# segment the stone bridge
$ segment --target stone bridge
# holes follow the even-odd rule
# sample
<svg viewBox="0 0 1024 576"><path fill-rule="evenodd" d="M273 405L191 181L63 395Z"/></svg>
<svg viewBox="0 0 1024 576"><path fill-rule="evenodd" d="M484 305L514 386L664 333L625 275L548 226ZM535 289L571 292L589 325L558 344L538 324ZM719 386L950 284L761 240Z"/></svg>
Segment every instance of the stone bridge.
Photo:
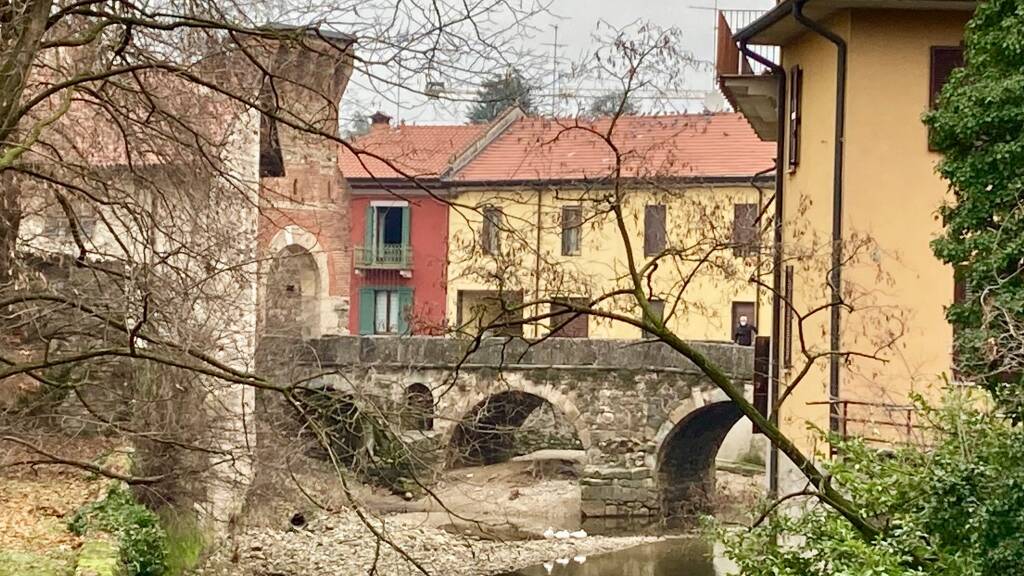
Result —
<svg viewBox="0 0 1024 576"><path fill-rule="evenodd" d="M419 406L419 417L412 426L450 452L460 445L475 447L476 455L485 462L496 460L508 439L499 431L517 428L536 407L546 401L571 424L586 455L581 482L582 511L587 516L647 515L689 508L714 491L714 458L725 436L741 417L737 408L692 363L662 343L629 340L551 339L533 345L499 338L488 339L470 353L468 340L436 337L368 337L344 336L305 341L299 360L306 368L318 368L323 375L314 384L353 394L373 393L395 406ZM742 382L748 400L752 393L753 349L718 343L694 343L738 383Z"/></svg>

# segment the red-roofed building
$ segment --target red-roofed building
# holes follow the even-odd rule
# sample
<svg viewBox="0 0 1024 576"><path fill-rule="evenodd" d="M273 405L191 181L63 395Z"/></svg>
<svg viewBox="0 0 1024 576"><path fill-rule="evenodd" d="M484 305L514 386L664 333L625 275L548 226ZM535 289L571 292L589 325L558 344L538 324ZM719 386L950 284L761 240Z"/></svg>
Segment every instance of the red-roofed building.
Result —
<svg viewBox="0 0 1024 576"><path fill-rule="evenodd" d="M655 304L683 302L663 309L666 324L683 338L701 340L730 340L741 315L755 325L769 316L761 313L763 296L749 277L760 274L761 209L771 192L775 147L761 140L741 114L726 113L586 119L519 118L484 146L456 161L446 178L453 191L448 240L448 322L467 333L509 314L517 302L588 299L630 287L628 262L657 262L646 279L648 296ZM642 331L625 323L579 317L554 332L554 336L639 338ZM553 315L551 320L531 323L512 332L540 338L566 319ZM632 309L631 296L607 300L602 306L620 314ZM610 209L614 202L623 209L627 238L623 238ZM540 305L517 311L513 316L556 314Z"/></svg>
<svg viewBox="0 0 1024 576"><path fill-rule="evenodd" d="M382 113L373 115L370 131L343 148L339 157L339 165L350 190L351 242L353 247L352 304L349 320L349 332L363 334L437 334L445 331L448 206L448 184L443 178L457 158L493 134L494 128L507 123L518 116L507 115L490 125L391 125L391 119Z"/></svg>
<svg viewBox="0 0 1024 576"><path fill-rule="evenodd" d="M686 338L729 340L738 317L746 314L755 325L761 316L760 295L748 278L758 267L759 214L772 180L775 146L760 140L743 117L733 113L659 116L628 116L617 119L549 119L525 117L513 109L489 125L391 126L387 116L376 114L370 132L354 141L339 157L351 194L353 261L351 332L369 334L467 332L498 317L510 303L548 297L585 298L619 287L625 272L626 246L600 207L609 191L628 191L622 203L628 209L635 260L641 261L696 237L719 245L716 267L692 281L693 310L665 310L671 326ZM558 332L560 336L640 338L639 329L582 319ZM684 273L679 267L652 275L652 298L673 301L670 292ZM546 335L550 326L529 326L526 337Z"/></svg>

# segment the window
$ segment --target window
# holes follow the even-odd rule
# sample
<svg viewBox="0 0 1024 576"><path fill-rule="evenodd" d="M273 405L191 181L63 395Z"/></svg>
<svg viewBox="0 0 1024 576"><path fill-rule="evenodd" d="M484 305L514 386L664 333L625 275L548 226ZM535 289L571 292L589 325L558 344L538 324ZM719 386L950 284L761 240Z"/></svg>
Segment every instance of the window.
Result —
<svg viewBox="0 0 1024 576"><path fill-rule="evenodd" d="M785 332L783 346L783 364L786 369L792 367L792 358L794 334L793 330L794 310L793 294L794 294L794 267L790 265L785 267L784 278L784 328Z"/></svg>
<svg viewBox="0 0 1024 576"><path fill-rule="evenodd" d="M362 287L359 292L359 332L364 335L375 334L409 334L410 316L412 311L413 297L413 289L404 287L390 288Z"/></svg>
<svg viewBox="0 0 1024 576"><path fill-rule="evenodd" d="M493 255L499 254L501 249L500 242L501 238L500 233L504 218L501 208L491 206L483 209L483 220L480 239L482 248L484 254Z"/></svg>
<svg viewBox="0 0 1024 576"><path fill-rule="evenodd" d="M276 119L270 114L260 112L260 143L259 176L264 177L281 177L285 176L282 152ZM259 94L259 102L261 106L269 109L273 112L277 112L271 79L267 77L264 81Z"/></svg>
<svg viewBox="0 0 1024 576"><path fill-rule="evenodd" d="M410 208L405 202L400 203L374 203L367 207L365 219L365 258L369 264L408 265L410 261Z"/></svg>
<svg viewBox="0 0 1024 576"><path fill-rule="evenodd" d="M403 414L403 428L409 430L428 431L433 430L433 422L434 402L432 392L425 384L415 383L405 389L405 410Z"/></svg>
<svg viewBox="0 0 1024 576"><path fill-rule="evenodd" d="M929 107L933 109L937 106L939 95L954 69L964 66L963 46L933 46L931 49L929 91ZM929 150L935 149L931 141L931 135L929 131Z"/></svg>
<svg viewBox="0 0 1024 576"><path fill-rule="evenodd" d="M757 332L756 324L755 320L756 316L756 307L754 302L738 301L733 301L731 308L731 341L737 344L745 346L749 346L753 345ZM740 320L745 318L745 323Z"/></svg>
<svg viewBox="0 0 1024 576"><path fill-rule="evenodd" d="M399 299L397 291L387 290L378 290L374 292L375 297L374 318L374 334L392 334L398 332L399 307Z"/></svg>
<svg viewBox="0 0 1024 576"><path fill-rule="evenodd" d="M651 299L649 301L650 308L653 315L653 320L662 321L664 320L664 310L665 304L663 300ZM655 335L645 330L643 332L643 338L648 339L654 338Z"/></svg>
<svg viewBox="0 0 1024 576"><path fill-rule="evenodd" d="M659 254L665 249L666 243L666 209L664 205L649 205L645 207L644 222L644 256L654 256Z"/></svg>
<svg viewBox="0 0 1024 576"><path fill-rule="evenodd" d="M757 222L759 211L757 204L735 204L732 234L733 252L735 256L750 256L756 254L758 250L759 231Z"/></svg>
<svg viewBox="0 0 1024 576"><path fill-rule="evenodd" d="M564 206L562 209L561 221L562 227L562 255L573 256L581 254L582 206Z"/></svg>
<svg viewBox="0 0 1024 576"><path fill-rule="evenodd" d="M570 312L574 307L578 308L588 306L590 302L588 298L565 298L551 305L551 312L558 315L551 316L550 325L553 332L551 337L588 338L589 315Z"/></svg>
<svg viewBox="0 0 1024 576"><path fill-rule="evenodd" d="M795 66L791 68L790 77L789 112L789 138L788 163L791 170L796 168L799 164L800 152L801 112L803 75L802 68Z"/></svg>

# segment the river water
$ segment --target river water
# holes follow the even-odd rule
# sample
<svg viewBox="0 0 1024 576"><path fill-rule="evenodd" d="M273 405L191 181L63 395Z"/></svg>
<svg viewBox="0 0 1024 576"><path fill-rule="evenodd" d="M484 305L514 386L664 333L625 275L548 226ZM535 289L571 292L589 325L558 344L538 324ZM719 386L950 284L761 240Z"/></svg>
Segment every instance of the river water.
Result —
<svg viewBox="0 0 1024 576"><path fill-rule="evenodd" d="M554 559L541 565L506 574L501 576L723 576L729 573L734 567L717 553L710 544L697 538L676 538L609 553L586 557Z"/></svg>

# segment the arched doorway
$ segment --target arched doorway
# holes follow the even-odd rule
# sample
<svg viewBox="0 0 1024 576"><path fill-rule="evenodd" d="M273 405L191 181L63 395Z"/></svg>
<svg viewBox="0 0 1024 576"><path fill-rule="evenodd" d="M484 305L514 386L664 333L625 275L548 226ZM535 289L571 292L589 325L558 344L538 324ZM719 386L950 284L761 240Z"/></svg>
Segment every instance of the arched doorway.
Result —
<svg viewBox="0 0 1024 576"><path fill-rule="evenodd" d="M266 334L274 336L286 336L308 338L318 335L319 324L318 313L320 289L319 282L319 275L315 258L304 248L297 245L289 245L281 250L273 259L268 276L266 295Z"/></svg>
<svg viewBox="0 0 1024 576"><path fill-rule="evenodd" d="M676 424L665 438L657 455L657 475L662 501L662 509L667 516L690 516L709 511L713 506L716 487L715 480L715 459L722 442L742 416L736 404L730 401L707 404L690 412Z"/></svg>
<svg viewBox="0 0 1024 576"><path fill-rule="evenodd" d="M434 401L430 388L421 383L414 383L407 387L404 394L404 404L402 408L402 420L403 428L407 430L426 431L433 431L434 419Z"/></svg>
<svg viewBox="0 0 1024 576"><path fill-rule="evenodd" d="M510 390L493 394L476 404L456 425L449 444L447 462L450 467L488 465L506 461L515 456L544 448L582 450L584 446L574 426L562 412L542 397L524 391Z"/></svg>

